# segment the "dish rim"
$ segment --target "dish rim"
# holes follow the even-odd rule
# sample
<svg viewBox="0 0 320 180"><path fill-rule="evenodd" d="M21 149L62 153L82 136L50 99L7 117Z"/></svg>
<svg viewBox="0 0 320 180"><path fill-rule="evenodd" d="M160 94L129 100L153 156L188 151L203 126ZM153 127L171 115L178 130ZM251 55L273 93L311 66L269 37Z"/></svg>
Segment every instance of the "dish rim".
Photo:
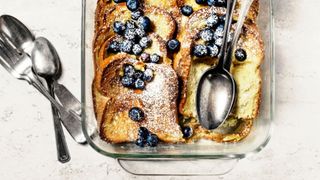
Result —
<svg viewBox="0 0 320 180"><path fill-rule="evenodd" d="M110 157L114 158L129 159L153 159L157 158L162 159L183 159L187 158L194 159L194 158L199 159L241 159L257 153L264 149L271 139L271 135L273 131L273 123L275 108L275 59L275 55L274 46L275 42L274 31L274 9L273 0L267 0L269 4L270 10L269 22L270 24L270 45L270 53L269 51L270 59L269 63L270 67L270 113L269 111L270 118L270 126L268 134L263 142L253 150L249 152L228 154L212 154L208 155L196 154L178 154L180 155L172 154L144 154L116 153L108 152L103 150L94 143L86 130L88 128L85 122L86 114L86 105L85 81L86 77L85 74L86 46L86 0L82 0L82 5L81 28L81 91L82 117L82 128L85 136L89 145L95 150L101 154Z"/></svg>

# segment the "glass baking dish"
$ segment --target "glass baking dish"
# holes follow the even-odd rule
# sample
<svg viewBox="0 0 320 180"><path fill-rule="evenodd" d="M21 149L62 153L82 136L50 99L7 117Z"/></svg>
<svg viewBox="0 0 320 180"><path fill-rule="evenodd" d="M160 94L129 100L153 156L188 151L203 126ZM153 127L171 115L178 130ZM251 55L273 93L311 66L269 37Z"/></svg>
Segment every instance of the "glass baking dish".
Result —
<svg viewBox="0 0 320 180"><path fill-rule="evenodd" d="M83 114L82 119L84 132L90 146L100 153L108 157L117 158L120 165L127 171L134 174L147 175L217 175L229 172L239 159L243 158L253 153L257 153L266 146L270 138L274 109L275 85L275 81L273 45L273 25L272 0L260 0L260 12L258 22L265 46L265 59L262 68L263 90L261 104L260 115L255 121L251 133L245 139L237 143L213 143L207 144L203 143L187 144L160 144L155 148L140 148L133 144L129 144L113 145L101 140L97 131L97 126L93 108L91 87L94 76L92 45L94 34L94 18L97 0L83 0L82 29L82 96ZM93 136L89 137L87 133L91 127L96 130Z"/></svg>

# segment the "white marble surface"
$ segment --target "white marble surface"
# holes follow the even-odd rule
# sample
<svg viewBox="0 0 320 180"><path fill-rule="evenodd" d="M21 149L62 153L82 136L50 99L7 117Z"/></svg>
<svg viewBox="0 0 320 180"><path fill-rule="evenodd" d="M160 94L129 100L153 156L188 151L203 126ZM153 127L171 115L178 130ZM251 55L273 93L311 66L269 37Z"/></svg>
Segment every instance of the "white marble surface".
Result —
<svg viewBox="0 0 320 180"><path fill-rule="evenodd" d="M274 132L271 142L262 152L241 161L232 172L227 175L217 177L216 179L255 179L264 180L276 179L319 179L320 161L320 144L318 139L320 124L319 114L320 98L320 74L319 70L320 62L320 38L318 30L320 26L316 21L320 14L320 1L314 0L302 0L280 1L275 0L276 33L276 70L277 78L276 113ZM89 147L78 146L67 135L67 139L72 157L71 162L63 165L57 162L52 124L51 113L48 102L26 83L17 81L8 74L4 69L0 67L0 180L19 179L41 180L46 179L73 179L77 180L98 179L199 179L191 177L139 177L128 174L121 169L114 159L104 157ZM16 16L29 26L37 35L49 38L56 47L61 57L64 67L64 73L61 81L80 98L80 42L81 4L80 0L0 0L0 14L10 14ZM215 179L211 177L203 177L203 179Z"/></svg>

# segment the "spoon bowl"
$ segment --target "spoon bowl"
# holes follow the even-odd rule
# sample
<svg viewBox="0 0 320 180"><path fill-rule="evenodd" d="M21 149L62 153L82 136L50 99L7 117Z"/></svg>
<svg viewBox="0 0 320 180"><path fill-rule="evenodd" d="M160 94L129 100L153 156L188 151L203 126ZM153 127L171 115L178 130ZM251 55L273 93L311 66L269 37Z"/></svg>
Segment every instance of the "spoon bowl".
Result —
<svg viewBox="0 0 320 180"><path fill-rule="evenodd" d="M230 113L235 102L236 86L235 82L231 74L227 71L223 69L222 70L218 69L210 69L206 71L200 80L199 84L201 84L198 89L197 93L197 97L199 97L197 108L199 119L201 119L201 124L204 128L209 129L215 129L221 125L226 119Z"/></svg>
<svg viewBox="0 0 320 180"><path fill-rule="evenodd" d="M5 37L8 41L9 38L9 42L20 52L23 51L27 53L30 53L32 49L35 38L33 34L30 32L28 28L17 19L16 18L9 15L2 15L0 18L0 27L1 35Z"/></svg>
<svg viewBox="0 0 320 180"><path fill-rule="evenodd" d="M53 45L47 39L43 37L40 37L35 40L34 47L31 53L32 60L33 66L33 70L39 75L47 79L57 79L60 77L61 73L61 64L59 56Z"/></svg>

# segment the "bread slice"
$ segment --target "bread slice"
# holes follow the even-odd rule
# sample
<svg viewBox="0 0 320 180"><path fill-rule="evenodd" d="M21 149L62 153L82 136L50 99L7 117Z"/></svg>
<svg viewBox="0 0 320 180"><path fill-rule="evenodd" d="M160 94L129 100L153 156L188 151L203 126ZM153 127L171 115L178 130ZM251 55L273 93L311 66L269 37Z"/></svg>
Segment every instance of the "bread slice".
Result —
<svg viewBox="0 0 320 180"><path fill-rule="evenodd" d="M107 141L114 143L131 142L137 140L138 129L140 126L148 128L150 131L158 136L160 140L170 143L180 142L184 141L182 137L182 133L178 124L178 116L176 106L177 106L178 86L177 76L171 66L166 64L157 64L149 63L143 64L148 68L153 70L155 74L153 81L147 83L145 90L134 90L126 88L121 85L119 73L122 69L123 65L128 63L141 66L143 63L133 59L129 56L124 56L123 54L119 54L108 64L102 73L100 78L96 75L97 78L94 84L95 89L94 93L97 92L100 94L94 94L95 103L102 103L102 104L95 104L95 110L97 113L101 113L101 107L105 107L103 113L96 116L102 119L97 121L100 126L100 136ZM144 110L146 118L141 122L133 122L128 116L128 111L133 107L138 107ZM106 99L96 99L101 95ZM104 106L102 101L107 100Z"/></svg>
<svg viewBox="0 0 320 180"><path fill-rule="evenodd" d="M259 97L261 86L260 65L264 57L264 51L262 42L261 37L255 24L245 25L245 30L239 41L238 46L246 50L247 54L247 60L243 62L239 62L233 57L232 61L234 65L231 71L236 81L237 85L238 94L234 113L233 114L236 118L252 119L257 117ZM190 55L184 59L189 59L190 63L190 69L188 77L185 82L186 88L185 103L181 105L180 113L188 117L197 117L196 104L196 91L198 84L199 80L204 72L211 67L217 65L217 59L211 59L193 60L194 57ZM251 93L248 96L248 90Z"/></svg>
<svg viewBox="0 0 320 180"><path fill-rule="evenodd" d="M217 64L218 58L195 58L192 54L192 47L197 41L197 35L201 30L205 28L205 20L214 12L219 15L224 14L225 8L206 8L203 8L192 14L186 22L185 31L181 32L180 40L182 43L182 48L178 54L174 57L174 67L182 81L182 90L180 100L179 110L182 115L191 122L191 125L194 129L194 136L189 141L197 140L202 138L214 140L219 142L226 141L237 141L243 139L249 132L252 124L252 120L256 118L258 114L261 89L261 75L260 65L264 57L264 50L261 37L257 27L253 22L256 20L251 18L256 18L255 11L250 13L252 16L247 19L243 32L238 42L238 46L246 50L248 56L246 61L240 62L233 57L233 66L231 70L237 84L237 98L234 110L229 118L227 122L234 121L242 128L237 128L237 131L230 131L226 132L221 130L220 128L215 131L207 130L201 127L197 119L196 102L196 92L199 80L204 72L211 67L213 67ZM184 126L190 126L190 123L180 123ZM253 6L251 12L258 7Z"/></svg>

